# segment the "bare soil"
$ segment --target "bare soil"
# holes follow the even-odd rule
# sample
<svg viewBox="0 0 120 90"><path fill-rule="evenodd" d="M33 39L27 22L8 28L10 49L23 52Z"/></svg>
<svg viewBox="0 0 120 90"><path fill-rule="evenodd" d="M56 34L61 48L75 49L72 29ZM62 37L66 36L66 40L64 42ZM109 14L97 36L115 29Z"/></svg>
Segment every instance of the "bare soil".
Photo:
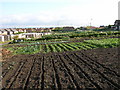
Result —
<svg viewBox="0 0 120 90"><path fill-rule="evenodd" d="M120 77L120 73L118 72L120 69L119 53L118 51L120 47L116 47L118 48L102 48L90 50L74 51L65 52L59 53L51 53L45 54L39 53L31 55L17 55L10 58L7 58L5 62L4 60L2 63L2 81L3 89L19 88L22 89L39 89L37 88L43 89L47 88L52 89L65 89L63 88L70 89L99 89L116 90L120 89L120 83L119 85Z"/></svg>

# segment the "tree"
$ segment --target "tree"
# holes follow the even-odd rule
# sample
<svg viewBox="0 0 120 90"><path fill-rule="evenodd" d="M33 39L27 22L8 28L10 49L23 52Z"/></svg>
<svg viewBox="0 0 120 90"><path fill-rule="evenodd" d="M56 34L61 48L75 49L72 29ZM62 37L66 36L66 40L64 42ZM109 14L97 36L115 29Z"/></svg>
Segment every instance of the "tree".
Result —
<svg viewBox="0 0 120 90"><path fill-rule="evenodd" d="M108 25L108 29L112 28L111 27L111 25Z"/></svg>

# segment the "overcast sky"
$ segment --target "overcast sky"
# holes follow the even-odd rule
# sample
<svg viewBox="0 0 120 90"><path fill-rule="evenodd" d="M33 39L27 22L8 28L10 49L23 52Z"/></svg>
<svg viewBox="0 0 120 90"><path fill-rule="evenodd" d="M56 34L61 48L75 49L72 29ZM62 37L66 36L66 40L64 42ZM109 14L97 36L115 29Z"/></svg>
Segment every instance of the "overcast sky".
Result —
<svg viewBox="0 0 120 90"><path fill-rule="evenodd" d="M97 26L104 25L114 24L114 21L118 19L118 1L120 0L0 0L0 27L6 28L7 27L38 27L63 26L78 26L76 27L85 26L89 26L91 22L92 27L93 26Z"/></svg>

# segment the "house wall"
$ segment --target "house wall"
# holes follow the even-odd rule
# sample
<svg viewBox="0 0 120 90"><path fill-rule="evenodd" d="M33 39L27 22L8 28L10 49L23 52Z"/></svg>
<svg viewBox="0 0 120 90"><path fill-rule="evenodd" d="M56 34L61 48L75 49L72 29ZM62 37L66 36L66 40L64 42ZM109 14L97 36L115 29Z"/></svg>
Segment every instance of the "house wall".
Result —
<svg viewBox="0 0 120 90"><path fill-rule="evenodd" d="M0 41L2 41L2 42L10 40L10 36L8 35L1 35L0 37Z"/></svg>
<svg viewBox="0 0 120 90"><path fill-rule="evenodd" d="M26 36L22 34L20 34L19 33L18 38L26 38Z"/></svg>
<svg viewBox="0 0 120 90"><path fill-rule="evenodd" d="M2 31L1 35L7 35L7 31Z"/></svg>
<svg viewBox="0 0 120 90"><path fill-rule="evenodd" d="M14 33L15 32L9 31L7 31L7 35L10 35Z"/></svg>
<svg viewBox="0 0 120 90"><path fill-rule="evenodd" d="M4 36L1 35L0 37L0 41L4 42Z"/></svg>
<svg viewBox="0 0 120 90"><path fill-rule="evenodd" d="M28 39L33 38L39 38L44 34L40 33L25 33L23 34L19 34L19 38L24 38Z"/></svg>
<svg viewBox="0 0 120 90"><path fill-rule="evenodd" d="M0 31L0 36L2 33L2 31Z"/></svg>
<svg viewBox="0 0 120 90"><path fill-rule="evenodd" d="M24 36L26 36L26 38L34 38L34 35L33 34L29 34Z"/></svg>
<svg viewBox="0 0 120 90"><path fill-rule="evenodd" d="M11 35L1 34L0 41L4 41L13 40L14 37L17 36L19 37L17 38L24 38L28 39L35 38L40 38L44 35L48 35L52 33L28 33L16 34L16 35L12 33L11 34L9 33ZM4 32L4 33L6 32L7 33L8 32L10 31L5 32L7 31Z"/></svg>

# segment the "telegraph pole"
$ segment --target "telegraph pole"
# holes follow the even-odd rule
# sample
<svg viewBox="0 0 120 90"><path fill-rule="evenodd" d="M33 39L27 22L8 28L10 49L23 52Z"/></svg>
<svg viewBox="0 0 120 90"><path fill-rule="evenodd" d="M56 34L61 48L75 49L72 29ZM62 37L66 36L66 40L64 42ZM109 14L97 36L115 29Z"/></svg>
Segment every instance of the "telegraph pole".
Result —
<svg viewBox="0 0 120 90"><path fill-rule="evenodd" d="M120 0L118 3L118 20L120 20Z"/></svg>
<svg viewBox="0 0 120 90"><path fill-rule="evenodd" d="M91 17L90 22L90 26L92 26L92 21L93 19Z"/></svg>

